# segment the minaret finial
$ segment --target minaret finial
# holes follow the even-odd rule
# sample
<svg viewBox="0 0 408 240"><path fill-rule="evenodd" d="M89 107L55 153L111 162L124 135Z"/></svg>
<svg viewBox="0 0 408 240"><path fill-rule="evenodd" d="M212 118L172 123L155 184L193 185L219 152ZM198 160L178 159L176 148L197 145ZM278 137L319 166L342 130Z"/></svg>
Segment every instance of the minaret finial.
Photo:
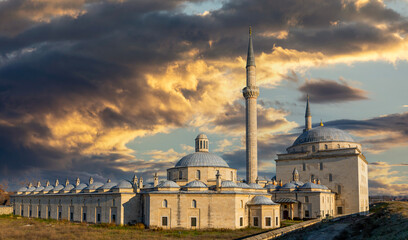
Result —
<svg viewBox="0 0 408 240"><path fill-rule="evenodd" d="M253 66L255 66L255 60L253 48L252 39L252 29L253 28L249 27L249 39L248 50L247 59L247 63L246 67Z"/></svg>
<svg viewBox="0 0 408 240"><path fill-rule="evenodd" d="M320 126L324 126L323 122L322 121L321 119Z"/></svg>

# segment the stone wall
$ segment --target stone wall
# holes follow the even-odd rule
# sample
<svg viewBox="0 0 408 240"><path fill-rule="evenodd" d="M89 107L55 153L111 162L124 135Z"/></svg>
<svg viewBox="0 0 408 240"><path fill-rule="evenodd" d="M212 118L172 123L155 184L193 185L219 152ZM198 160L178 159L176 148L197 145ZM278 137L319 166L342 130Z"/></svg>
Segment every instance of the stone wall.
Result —
<svg viewBox="0 0 408 240"><path fill-rule="evenodd" d="M13 213L13 210L12 206L0 206L0 215L9 214Z"/></svg>

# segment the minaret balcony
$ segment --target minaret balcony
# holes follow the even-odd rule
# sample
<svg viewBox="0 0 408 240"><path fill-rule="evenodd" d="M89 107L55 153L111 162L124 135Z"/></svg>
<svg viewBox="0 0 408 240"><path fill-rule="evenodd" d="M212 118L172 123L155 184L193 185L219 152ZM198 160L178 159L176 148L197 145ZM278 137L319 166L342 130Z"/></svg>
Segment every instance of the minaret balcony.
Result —
<svg viewBox="0 0 408 240"><path fill-rule="evenodd" d="M243 95L246 99L251 98L257 98L259 95L259 87L255 86L248 86L246 87L242 90L243 94Z"/></svg>

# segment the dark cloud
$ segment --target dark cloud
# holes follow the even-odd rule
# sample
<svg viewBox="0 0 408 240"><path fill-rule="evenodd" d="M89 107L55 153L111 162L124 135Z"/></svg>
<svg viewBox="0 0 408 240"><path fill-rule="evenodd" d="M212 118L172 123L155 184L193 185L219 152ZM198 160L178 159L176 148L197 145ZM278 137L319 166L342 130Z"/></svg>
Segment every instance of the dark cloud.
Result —
<svg viewBox="0 0 408 240"><path fill-rule="evenodd" d="M344 81L340 83L332 80L322 79L313 79L306 82L298 88L301 93L302 91L303 96L300 100L305 102L308 93L311 102L320 103L326 103L339 102L361 100L368 99L366 91L356 88L350 86L346 83Z"/></svg>
<svg viewBox="0 0 408 240"><path fill-rule="evenodd" d="M391 44L399 40L392 34L396 32L404 34L407 28L406 19L373 0L358 10L353 3L346 3L340 0L327 1L319 0L308 1L286 0L270 1L264 0L252 1L246 0L228 1L223 7L204 16L181 14L183 1L141 0L137 1L83 0L42 1L37 4L27 0L0 1L0 171L3 176L37 176L42 179L49 177L97 176L130 177L135 166L140 166L149 175L158 168L166 168L170 164L158 162L148 165L111 145L100 151L87 151L104 138L110 139L117 129L129 131L152 131L161 126L172 127L184 126L193 112L179 108L177 97L182 96L186 102L199 101L218 86L214 83L198 82L196 89L183 86L172 86L178 93L173 95L163 89L150 87L146 75L166 72L166 66L176 61L189 60L233 59L245 55L247 42L247 28L250 24L254 27L256 52L270 52L274 43L282 47L309 52L316 51L331 55L358 52L368 48L375 49L379 45ZM213 124L234 130L243 129L245 120L242 104L225 105L226 114L215 119ZM287 142L276 141L276 146L270 147L272 142L260 142L260 159L270 162ZM264 108L259 115L259 128L273 128L286 123L283 117L273 120L266 117L268 108ZM335 91L342 91L340 99L352 100L357 97L364 98L362 92L339 83ZM57 124L89 127L89 135L83 136L75 131L64 133L65 129L55 128ZM316 102L322 91L327 92L331 85L326 83L315 86L316 92L308 92ZM267 33L284 30L288 32L287 38L281 39ZM189 58L188 52L197 48L198 54ZM373 26L382 23L389 27L381 30ZM232 162L239 158L232 155L225 157ZM297 79L293 73L287 77L293 81ZM167 83L168 79L162 79L159 85ZM333 22L340 22L336 27L331 26Z"/></svg>

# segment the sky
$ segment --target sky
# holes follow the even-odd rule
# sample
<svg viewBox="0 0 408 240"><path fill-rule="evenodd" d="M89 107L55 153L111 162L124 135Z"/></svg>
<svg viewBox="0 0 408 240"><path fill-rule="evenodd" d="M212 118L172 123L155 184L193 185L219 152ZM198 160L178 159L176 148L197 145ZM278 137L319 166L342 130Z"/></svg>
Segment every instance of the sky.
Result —
<svg viewBox="0 0 408 240"><path fill-rule="evenodd" d="M361 144L369 165L369 180L370 194L406 195L408 191L408 58L408 0L273 0L235 0L231 1L181 0L1 0L0 8L0 181L12 190L29 182L80 178L84 182L91 177L98 181L129 179L135 174L150 182L155 172L164 180L167 170L183 156L194 151L194 138L203 131L210 138L210 151L222 157L244 177L245 173L245 103L241 91L245 84L245 69L248 38L248 26L252 27L257 76L260 93L258 100L258 147L259 175L268 178L274 177L276 153L284 153L304 128L305 98L309 94L314 127L320 123L347 131Z"/></svg>

